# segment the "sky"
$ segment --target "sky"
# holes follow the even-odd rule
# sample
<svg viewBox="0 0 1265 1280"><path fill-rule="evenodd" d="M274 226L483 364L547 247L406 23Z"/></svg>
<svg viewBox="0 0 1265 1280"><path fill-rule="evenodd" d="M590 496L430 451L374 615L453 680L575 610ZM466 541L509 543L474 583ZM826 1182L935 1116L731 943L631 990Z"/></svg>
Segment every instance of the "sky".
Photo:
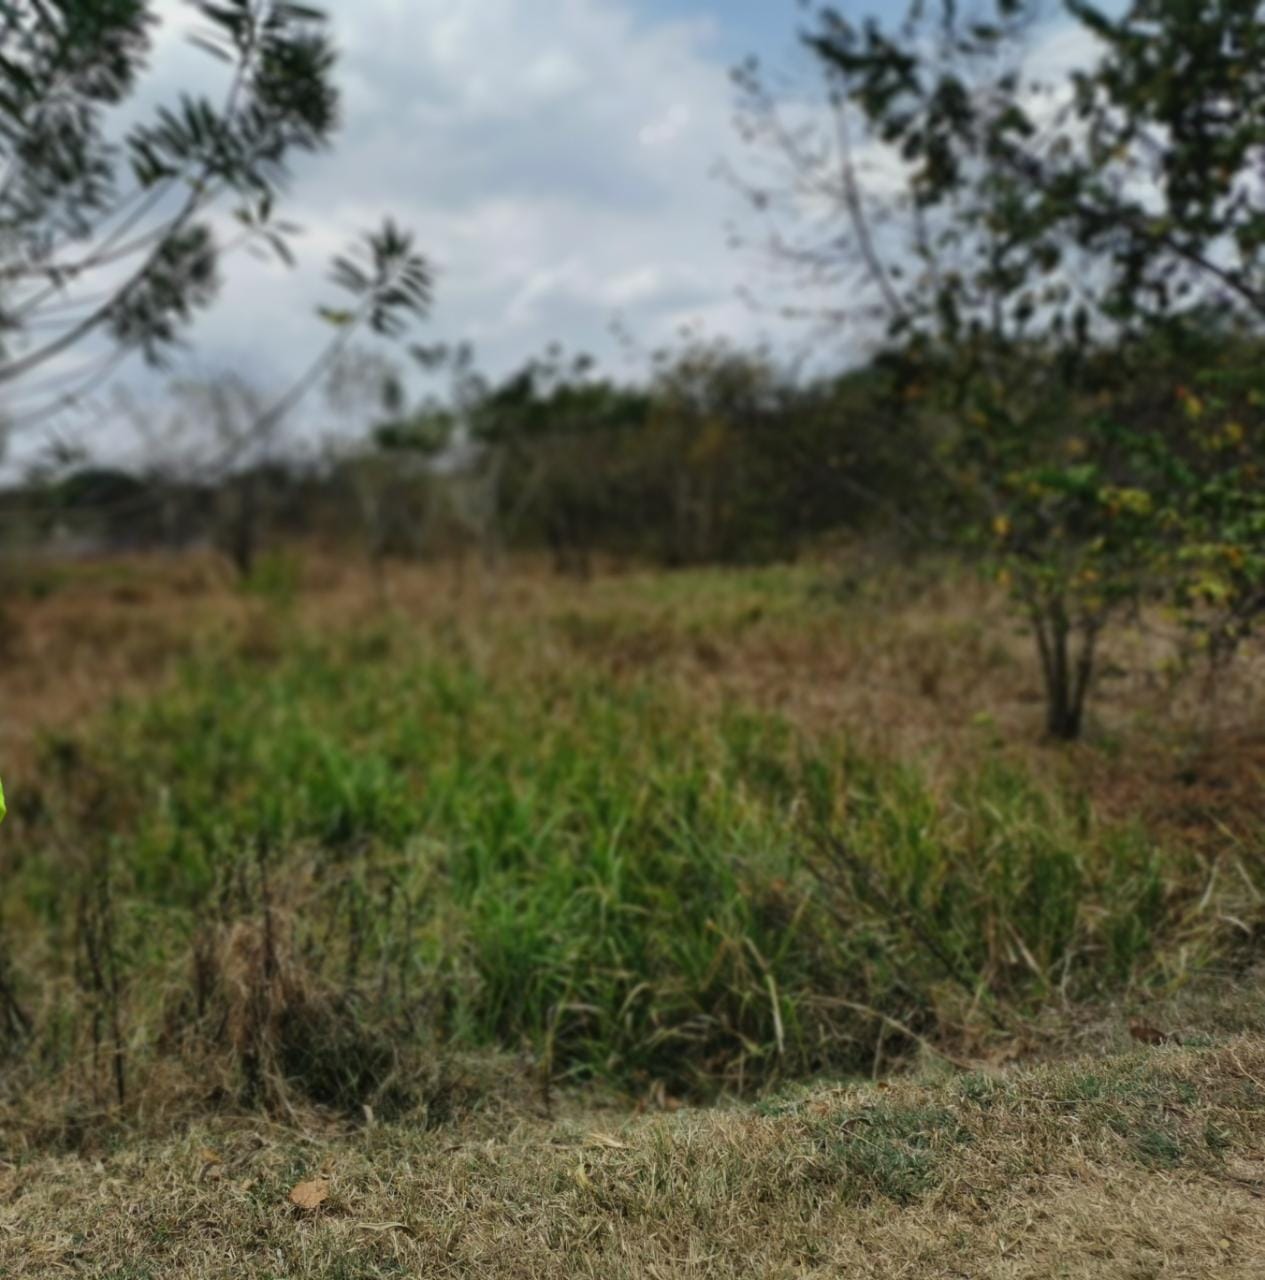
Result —
<svg viewBox="0 0 1265 1280"><path fill-rule="evenodd" d="M690 321L747 341L759 326L736 297L745 266L726 244L726 223L740 211L733 191L716 176L717 163L736 156L729 69L753 47L778 58L795 53L795 0L357 0L331 7L343 58L345 127L331 154L304 165L291 193L294 216L308 228L299 250L316 262L387 212L412 228L439 273L430 337L473 342L480 364L498 373L517 365L552 341L618 361L611 325L616 317L645 349L669 340ZM253 325L229 296L206 328L215 347L241 333L240 359L249 359L259 332L285 333L298 348L300 312L286 306L293 281L281 281Z"/></svg>
<svg viewBox="0 0 1265 1280"><path fill-rule="evenodd" d="M225 264L225 287L215 307L198 321L177 372L206 376L230 370L257 384L264 396L284 388L328 335L313 313L320 303L339 301L324 277L329 257L388 214L412 231L438 274L434 312L416 337L427 342L470 342L480 367L497 376L557 342L570 352L590 352L615 373L636 373L654 347L673 342L685 327L743 344L767 339L780 348L800 336L744 303L739 289L759 266L730 244L726 227L745 216L743 202L716 171L723 162L745 163L733 122L732 66L751 52L773 68L796 65L798 0L335 0L326 4L341 52L344 127L330 152L298 161L283 212L303 227L293 271L241 257ZM157 0L164 26L137 109L218 84L219 66L187 44L192 12L184 0ZM151 394L158 384L133 370L124 377ZM843 6L852 17L876 6L855 0ZM633 344L616 340L615 323Z"/></svg>

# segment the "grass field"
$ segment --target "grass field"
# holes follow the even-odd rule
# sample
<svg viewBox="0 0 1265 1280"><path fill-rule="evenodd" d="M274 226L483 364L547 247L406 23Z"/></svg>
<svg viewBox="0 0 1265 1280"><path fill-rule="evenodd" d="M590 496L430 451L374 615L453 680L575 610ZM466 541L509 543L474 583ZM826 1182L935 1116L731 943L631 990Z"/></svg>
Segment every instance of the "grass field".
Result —
<svg viewBox="0 0 1265 1280"><path fill-rule="evenodd" d="M975 1072L931 1084L905 1078L887 1087L818 1087L775 1097L760 1105L629 1118L612 1108L542 1118L506 1100L435 1131L416 1125L271 1124L241 1118L207 1119L164 1139L135 1140L91 1159L43 1153L0 1169L0 1273L18 1280L72 1273L134 1280L252 1276L336 1280L413 1276L1000 1277L1257 1277L1265 1254L1265 1163L1259 1114L1265 1095L1265 1057L1257 1040L1231 1039L1215 1049L1175 1049L995 1074ZM314 1183L316 1208L298 1209L288 1194Z"/></svg>
<svg viewBox="0 0 1265 1280"><path fill-rule="evenodd" d="M497 579L464 579L454 567L395 569L382 582L328 556L276 556L243 588L208 559L13 570L0 630L3 757L12 813L0 837L0 1274L371 1276L401 1274L681 1274L1248 1275L1265 1254L1254 1198L1265 1190L1259 946L1264 928L1259 670L1246 661L1211 686L1198 669L1181 675L1154 619L1112 642L1087 743L1065 750L1041 745L1037 666L1000 600L954 565L894 566L860 556L759 572L607 573L581 586L518 564ZM310 1213L287 1205L288 1187L325 1169L328 1200ZM1131 1038L1131 1020L1178 1033L1181 1047Z"/></svg>

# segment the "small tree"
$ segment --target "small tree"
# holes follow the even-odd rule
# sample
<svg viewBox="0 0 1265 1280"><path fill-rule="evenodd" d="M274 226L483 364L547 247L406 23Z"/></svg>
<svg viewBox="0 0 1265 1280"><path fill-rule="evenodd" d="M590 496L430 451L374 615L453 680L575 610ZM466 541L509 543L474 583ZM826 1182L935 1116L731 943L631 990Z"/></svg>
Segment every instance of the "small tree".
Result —
<svg viewBox="0 0 1265 1280"><path fill-rule="evenodd" d="M1183 382L1172 376L1167 381L1175 417L1181 424L1181 463L1173 486L1181 504L1178 519L1182 538L1175 548L1173 571L1177 603L1187 626L1197 634L1214 664L1228 660L1255 630L1265 609L1265 345L1259 336L1238 335L1219 322L1212 333L1196 334L1195 374ZM1191 334L1182 334L1182 350L1191 349Z"/></svg>
<svg viewBox="0 0 1265 1280"><path fill-rule="evenodd" d="M1100 634L1112 613L1139 596L1155 563L1150 552L1175 532L1198 504L1172 503L1156 487L1161 479L1197 479L1145 433L1123 431L1110 414L1121 388L1104 384L1100 352L1123 350L1220 291L1245 316L1261 308L1258 266L1265 235L1257 173L1262 144L1261 4L1232 0L1201 6L1139 1L1119 23L1074 0L1066 8L1102 40L1104 53L1061 85L1033 84L1022 58L1036 6L1007 0L967 9L945 0L939 7L914 3L904 24L854 26L829 6L815 9L805 40L826 81L830 144L812 145L786 122L754 65L740 72L749 137L774 145L791 167L786 188L834 209L833 232L817 246L789 245L790 260L815 267L838 262L854 273L852 312L885 316L888 336L914 371L915 398L951 419L944 471L975 543L988 542L1033 630L1045 679L1048 729L1059 738L1078 736Z"/></svg>
<svg viewBox="0 0 1265 1280"><path fill-rule="evenodd" d="M411 347L412 356L428 373L447 373L449 384L447 397L429 394L413 407L406 407L402 382L395 366L363 351L337 364L327 384L327 399L341 414L370 411L374 419L368 439L344 454L341 467L350 481L368 538L370 557L379 575L389 552L418 554L435 541L443 525L464 540L472 535L481 546L486 561L494 566L499 545L499 458L490 440L483 439L474 423L490 388L475 367L472 349L466 344Z"/></svg>

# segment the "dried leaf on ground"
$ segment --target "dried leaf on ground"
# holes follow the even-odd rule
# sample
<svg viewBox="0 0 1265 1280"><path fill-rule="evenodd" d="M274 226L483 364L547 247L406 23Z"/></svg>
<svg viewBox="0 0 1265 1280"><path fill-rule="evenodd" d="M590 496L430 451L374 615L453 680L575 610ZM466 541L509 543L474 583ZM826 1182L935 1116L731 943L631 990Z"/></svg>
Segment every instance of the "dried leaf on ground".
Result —
<svg viewBox="0 0 1265 1280"><path fill-rule="evenodd" d="M1174 1034L1163 1031L1146 1022L1139 1019L1132 1019L1129 1024L1129 1031L1132 1038L1139 1042L1154 1046L1170 1044L1181 1044L1180 1038Z"/></svg>
<svg viewBox="0 0 1265 1280"><path fill-rule="evenodd" d="M300 1209L306 1211L315 1211L329 1198L329 1182L322 1178L298 1183L291 1191L289 1195L290 1202Z"/></svg>

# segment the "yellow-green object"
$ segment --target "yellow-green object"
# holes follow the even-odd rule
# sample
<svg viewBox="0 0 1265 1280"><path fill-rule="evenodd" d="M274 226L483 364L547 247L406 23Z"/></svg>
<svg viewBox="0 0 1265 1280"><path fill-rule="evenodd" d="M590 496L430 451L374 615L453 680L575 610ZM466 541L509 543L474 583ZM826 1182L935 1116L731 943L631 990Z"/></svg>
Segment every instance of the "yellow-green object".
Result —
<svg viewBox="0 0 1265 1280"><path fill-rule="evenodd" d="M0 821L2 821L7 811L4 795L2 780L0 780Z"/></svg>

